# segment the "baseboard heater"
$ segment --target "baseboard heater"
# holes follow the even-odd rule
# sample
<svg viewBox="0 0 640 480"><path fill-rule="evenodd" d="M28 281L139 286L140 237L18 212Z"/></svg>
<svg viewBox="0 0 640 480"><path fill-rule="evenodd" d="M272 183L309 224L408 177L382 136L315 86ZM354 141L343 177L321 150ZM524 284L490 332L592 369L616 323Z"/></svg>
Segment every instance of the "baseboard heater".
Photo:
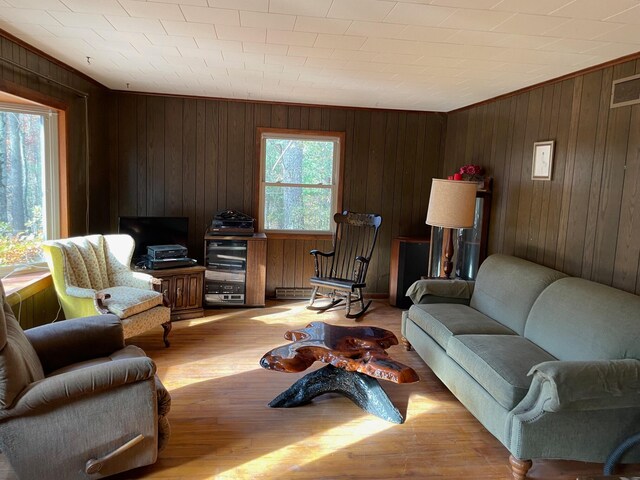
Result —
<svg viewBox="0 0 640 480"><path fill-rule="evenodd" d="M293 287L276 287L275 292L275 299L293 299L291 300L299 299L309 299L311 296L312 288L307 288L299 287L301 288Z"/></svg>

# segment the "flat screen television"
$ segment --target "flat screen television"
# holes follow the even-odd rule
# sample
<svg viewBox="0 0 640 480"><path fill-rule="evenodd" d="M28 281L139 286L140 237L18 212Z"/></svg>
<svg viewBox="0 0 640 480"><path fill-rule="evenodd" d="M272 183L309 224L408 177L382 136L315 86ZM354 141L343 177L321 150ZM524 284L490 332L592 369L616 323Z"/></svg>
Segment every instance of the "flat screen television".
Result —
<svg viewBox="0 0 640 480"><path fill-rule="evenodd" d="M124 216L119 218L118 227L118 232L124 234L129 234L135 240L135 247L132 260L134 264L143 260L143 256L147 254L147 247L151 245L168 245L177 244L187 247L188 243L188 225L189 221L188 217L166 217L144 216Z"/></svg>

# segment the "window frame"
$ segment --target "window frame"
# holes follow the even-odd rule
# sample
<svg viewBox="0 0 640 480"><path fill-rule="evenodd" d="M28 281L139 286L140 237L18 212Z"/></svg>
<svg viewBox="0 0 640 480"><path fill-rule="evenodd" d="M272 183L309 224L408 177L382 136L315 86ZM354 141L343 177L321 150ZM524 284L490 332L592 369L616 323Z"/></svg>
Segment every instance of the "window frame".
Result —
<svg viewBox="0 0 640 480"><path fill-rule="evenodd" d="M44 147L44 153L45 159L42 173L44 185L44 226L43 230L44 240L60 238L61 234L66 228L65 214L63 210L65 203L63 194L66 190L61 173L64 169L63 161L64 147L62 143L64 138L64 112L56 108L41 104L32 103L28 100L24 103L15 103L8 101L0 101L0 110L24 114L43 115ZM0 277L5 278L16 273L26 274L47 269L45 260L28 264L0 265Z"/></svg>
<svg viewBox="0 0 640 480"><path fill-rule="evenodd" d="M335 225L333 221L333 214L342 211L342 191L345 149L345 132L337 131L325 131L260 127L257 130L257 148L258 166L256 180L256 210L258 214L258 231L267 233L270 238L289 238L294 235L296 238L319 239L331 238L335 229ZM266 142L268 138L316 140L326 141L332 139L336 145L334 149L334 164L331 190L332 210L330 221L330 230L325 231L307 230L285 230L265 229L264 221L265 203L265 190L268 185L265 179L266 153ZM315 188L315 185L305 185L292 184L292 186L300 186L304 188Z"/></svg>

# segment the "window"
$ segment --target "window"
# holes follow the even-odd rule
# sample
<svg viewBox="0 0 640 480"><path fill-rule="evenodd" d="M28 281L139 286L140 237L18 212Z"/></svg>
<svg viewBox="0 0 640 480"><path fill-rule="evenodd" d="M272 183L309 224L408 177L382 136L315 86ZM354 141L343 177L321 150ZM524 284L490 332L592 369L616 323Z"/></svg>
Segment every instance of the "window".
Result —
<svg viewBox="0 0 640 480"><path fill-rule="evenodd" d="M343 132L303 132L296 130L259 129L260 141L260 183L259 206L259 228L264 232L310 234L331 234L333 226L333 214L340 211L341 181L340 168L344 136Z"/></svg>
<svg viewBox="0 0 640 480"><path fill-rule="evenodd" d="M56 111L43 106L0 103L0 268L6 273L13 266L43 262L40 246L42 240L59 237L60 229L60 213L58 151L58 120Z"/></svg>

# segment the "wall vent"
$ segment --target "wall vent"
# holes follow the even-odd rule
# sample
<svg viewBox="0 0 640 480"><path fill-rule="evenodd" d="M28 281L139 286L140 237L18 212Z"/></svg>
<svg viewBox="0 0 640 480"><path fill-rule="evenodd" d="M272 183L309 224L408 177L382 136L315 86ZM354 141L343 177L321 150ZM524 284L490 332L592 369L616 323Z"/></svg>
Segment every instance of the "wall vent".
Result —
<svg viewBox="0 0 640 480"><path fill-rule="evenodd" d="M275 292L276 299L308 299L311 297L312 289L310 288L281 287L276 287Z"/></svg>
<svg viewBox="0 0 640 480"><path fill-rule="evenodd" d="M616 80L615 79L612 84L611 107L612 108L636 104L640 103L640 74Z"/></svg>

